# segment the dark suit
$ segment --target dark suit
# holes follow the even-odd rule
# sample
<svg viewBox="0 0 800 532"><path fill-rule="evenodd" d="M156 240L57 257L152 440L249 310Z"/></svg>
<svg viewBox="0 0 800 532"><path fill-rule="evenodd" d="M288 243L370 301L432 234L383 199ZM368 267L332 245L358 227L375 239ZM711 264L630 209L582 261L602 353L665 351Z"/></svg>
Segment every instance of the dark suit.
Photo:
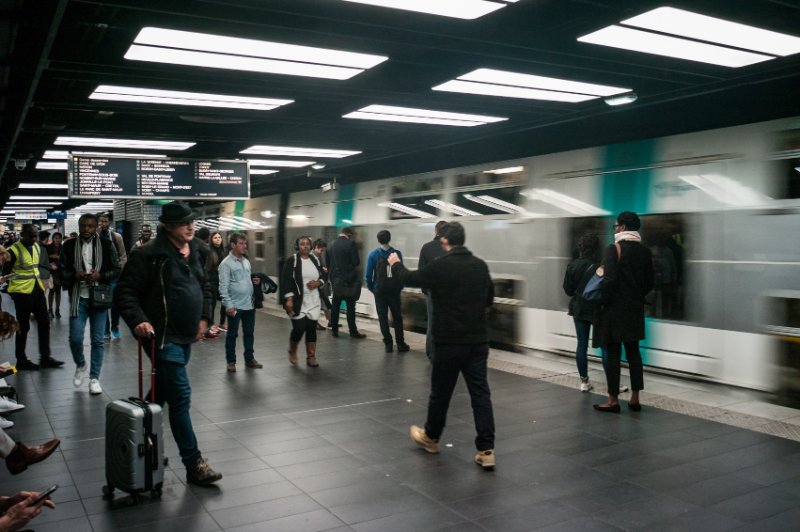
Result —
<svg viewBox="0 0 800 532"><path fill-rule="evenodd" d="M360 276L358 270L360 260L356 243L344 236L340 236L327 247L326 256L333 293L331 315L331 327L334 333L338 332L339 315L342 301L346 303L346 312L349 331L351 335L358 333L355 317L355 310L356 302L360 296Z"/></svg>

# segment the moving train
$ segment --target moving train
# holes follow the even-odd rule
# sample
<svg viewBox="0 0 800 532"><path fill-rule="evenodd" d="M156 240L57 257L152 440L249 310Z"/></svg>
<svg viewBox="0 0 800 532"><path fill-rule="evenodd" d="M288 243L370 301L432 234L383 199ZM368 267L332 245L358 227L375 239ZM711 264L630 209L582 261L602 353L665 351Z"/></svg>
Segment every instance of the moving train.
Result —
<svg viewBox="0 0 800 532"><path fill-rule="evenodd" d="M648 297L647 339L642 342L644 362L650 368L704 380L761 390L798 389L799 355L790 349L800 330L800 250L796 231L800 226L800 117L779 120L432 172L257 198L205 208L203 225L224 230L246 230L254 268L276 277L281 256L291 253L291 243L301 234L332 241L343 226L354 226L364 263L380 229L390 229L394 246L402 251L408 268L415 268L420 247L432 237L437 219L457 220L466 226L467 246L488 263L496 285L496 303L491 315L493 344L517 350L534 349L571 355L577 342L562 286L565 267L574 254L577 237L585 232L597 232L605 243L612 242L614 214L629 209L642 215L644 243L653 250L657 287ZM418 289L406 288L402 296L408 329L425 330L424 299ZM359 314L375 317L372 297L364 287L358 306Z"/></svg>

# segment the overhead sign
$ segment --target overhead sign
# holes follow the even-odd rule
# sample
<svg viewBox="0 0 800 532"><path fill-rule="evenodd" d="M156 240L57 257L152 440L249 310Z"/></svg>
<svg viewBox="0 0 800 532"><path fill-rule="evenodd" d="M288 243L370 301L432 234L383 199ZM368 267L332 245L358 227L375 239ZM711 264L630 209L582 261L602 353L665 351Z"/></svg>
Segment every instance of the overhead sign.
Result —
<svg viewBox="0 0 800 532"><path fill-rule="evenodd" d="M67 218L67 213L63 211L52 211L47 213L47 218L49 219L62 220L66 220Z"/></svg>
<svg viewBox="0 0 800 532"><path fill-rule="evenodd" d="M80 156L72 155L68 172L70 198L87 199L105 198L112 199L162 199L171 200L178 199L191 200L208 199L231 200L249 198L249 178L248 163L243 161L200 160L156 158L152 159L120 157Z"/></svg>
<svg viewBox="0 0 800 532"><path fill-rule="evenodd" d="M16 211L13 217L16 220L45 220L48 218L48 214L43 211L28 211L30 212L22 211Z"/></svg>

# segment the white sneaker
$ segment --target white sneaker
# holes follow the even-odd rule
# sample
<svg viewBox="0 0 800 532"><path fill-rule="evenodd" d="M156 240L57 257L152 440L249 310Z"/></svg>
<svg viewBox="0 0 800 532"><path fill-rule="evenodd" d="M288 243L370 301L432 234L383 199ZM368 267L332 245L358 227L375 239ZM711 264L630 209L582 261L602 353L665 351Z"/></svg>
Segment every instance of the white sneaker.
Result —
<svg viewBox="0 0 800 532"><path fill-rule="evenodd" d="M580 385L580 391L583 392L588 392L593 389L593 386L588 380L584 382L582 381Z"/></svg>
<svg viewBox="0 0 800 532"><path fill-rule="evenodd" d="M0 418L0 429L8 429L14 426L14 422L1 417Z"/></svg>
<svg viewBox="0 0 800 532"><path fill-rule="evenodd" d="M73 383L75 387L79 387L82 385L85 375L86 368L86 364L77 367L74 374Z"/></svg>
<svg viewBox="0 0 800 532"><path fill-rule="evenodd" d="M99 379L91 379L89 383L89 388L90 394L94 395L98 395L102 393L102 389L99 383Z"/></svg>
<svg viewBox="0 0 800 532"><path fill-rule="evenodd" d="M10 398L0 396L0 413L7 414L19 411L25 408L25 406L16 402L16 401Z"/></svg>

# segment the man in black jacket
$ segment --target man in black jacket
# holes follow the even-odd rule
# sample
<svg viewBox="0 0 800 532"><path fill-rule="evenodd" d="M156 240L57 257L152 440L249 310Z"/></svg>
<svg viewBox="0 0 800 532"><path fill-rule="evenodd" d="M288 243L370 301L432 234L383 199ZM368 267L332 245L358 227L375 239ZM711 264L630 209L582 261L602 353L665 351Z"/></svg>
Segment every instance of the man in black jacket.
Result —
<svg viewBox="0 0 800 532"><path fill-rule="evenodd" d="M332 336L338 337L338 327L341 304L344 300L346 307L346 313L350 337L358 339L366 337L366 335L358 331L355 318L356 301L359 299L361 286L358 268L360 261L357 245L353 240L353 228L345 227L335 241L328 246L326 254L326 261L328 265L329 275L333 289L331 319Z"/></svg>
<svg viewBox="0 0 800 532"><path fill-rule="evenodd" d="M171 429L187 472L187 482L199 485L209 485L221 479L222 475L211 469L199 450L190 415L191 390L186 369L191 353L191 344L204 336L209 323L211 295L204 268L199 259L198 245L194 238L194 221L197 216L185 203L173 202L164 206L159 221L165 224L154 240L133 251L118 283L114 297L124 319L136 336L142 339L155 337L157 371L156 400L159 404L168 403Z"/></svg>
<svg viewBox="0 0 800 532"><path fill-rule="evenodd" d="M440 232L440 241L446 254L420 270L411 272L404 267L395 253L388 258L394 273L408 286L427 288L430 292L433 304L433 334L435 346L427 420L424 428L410 426L411 439L430 453L439 453L438 440L444 429L448 407L459 373L463 374L470 394L477 435L475 442L478 452L474 460L485 469L493 469L495 465L494 446L495 432L492 406L487 375L488 347L488 331L486 309L492 305L494 297L493 285L486 263L472 254L464 245L465 235L463 226L457 222L444 224Z"/></svg>
<svg viewBox="0 0 800 532"><path fill-rule="evenodd" d="M433 239L423 245L419 253L418 268L421 269L445 254L440 241L440 232L442 228L447 222L441 219L435 226L435 234ZM432 324L433 322L433 304L428 290L424 288L422 290L426 298L427 317L426 338L426 354L429 360L432 361L434 348Z"/></svg>

